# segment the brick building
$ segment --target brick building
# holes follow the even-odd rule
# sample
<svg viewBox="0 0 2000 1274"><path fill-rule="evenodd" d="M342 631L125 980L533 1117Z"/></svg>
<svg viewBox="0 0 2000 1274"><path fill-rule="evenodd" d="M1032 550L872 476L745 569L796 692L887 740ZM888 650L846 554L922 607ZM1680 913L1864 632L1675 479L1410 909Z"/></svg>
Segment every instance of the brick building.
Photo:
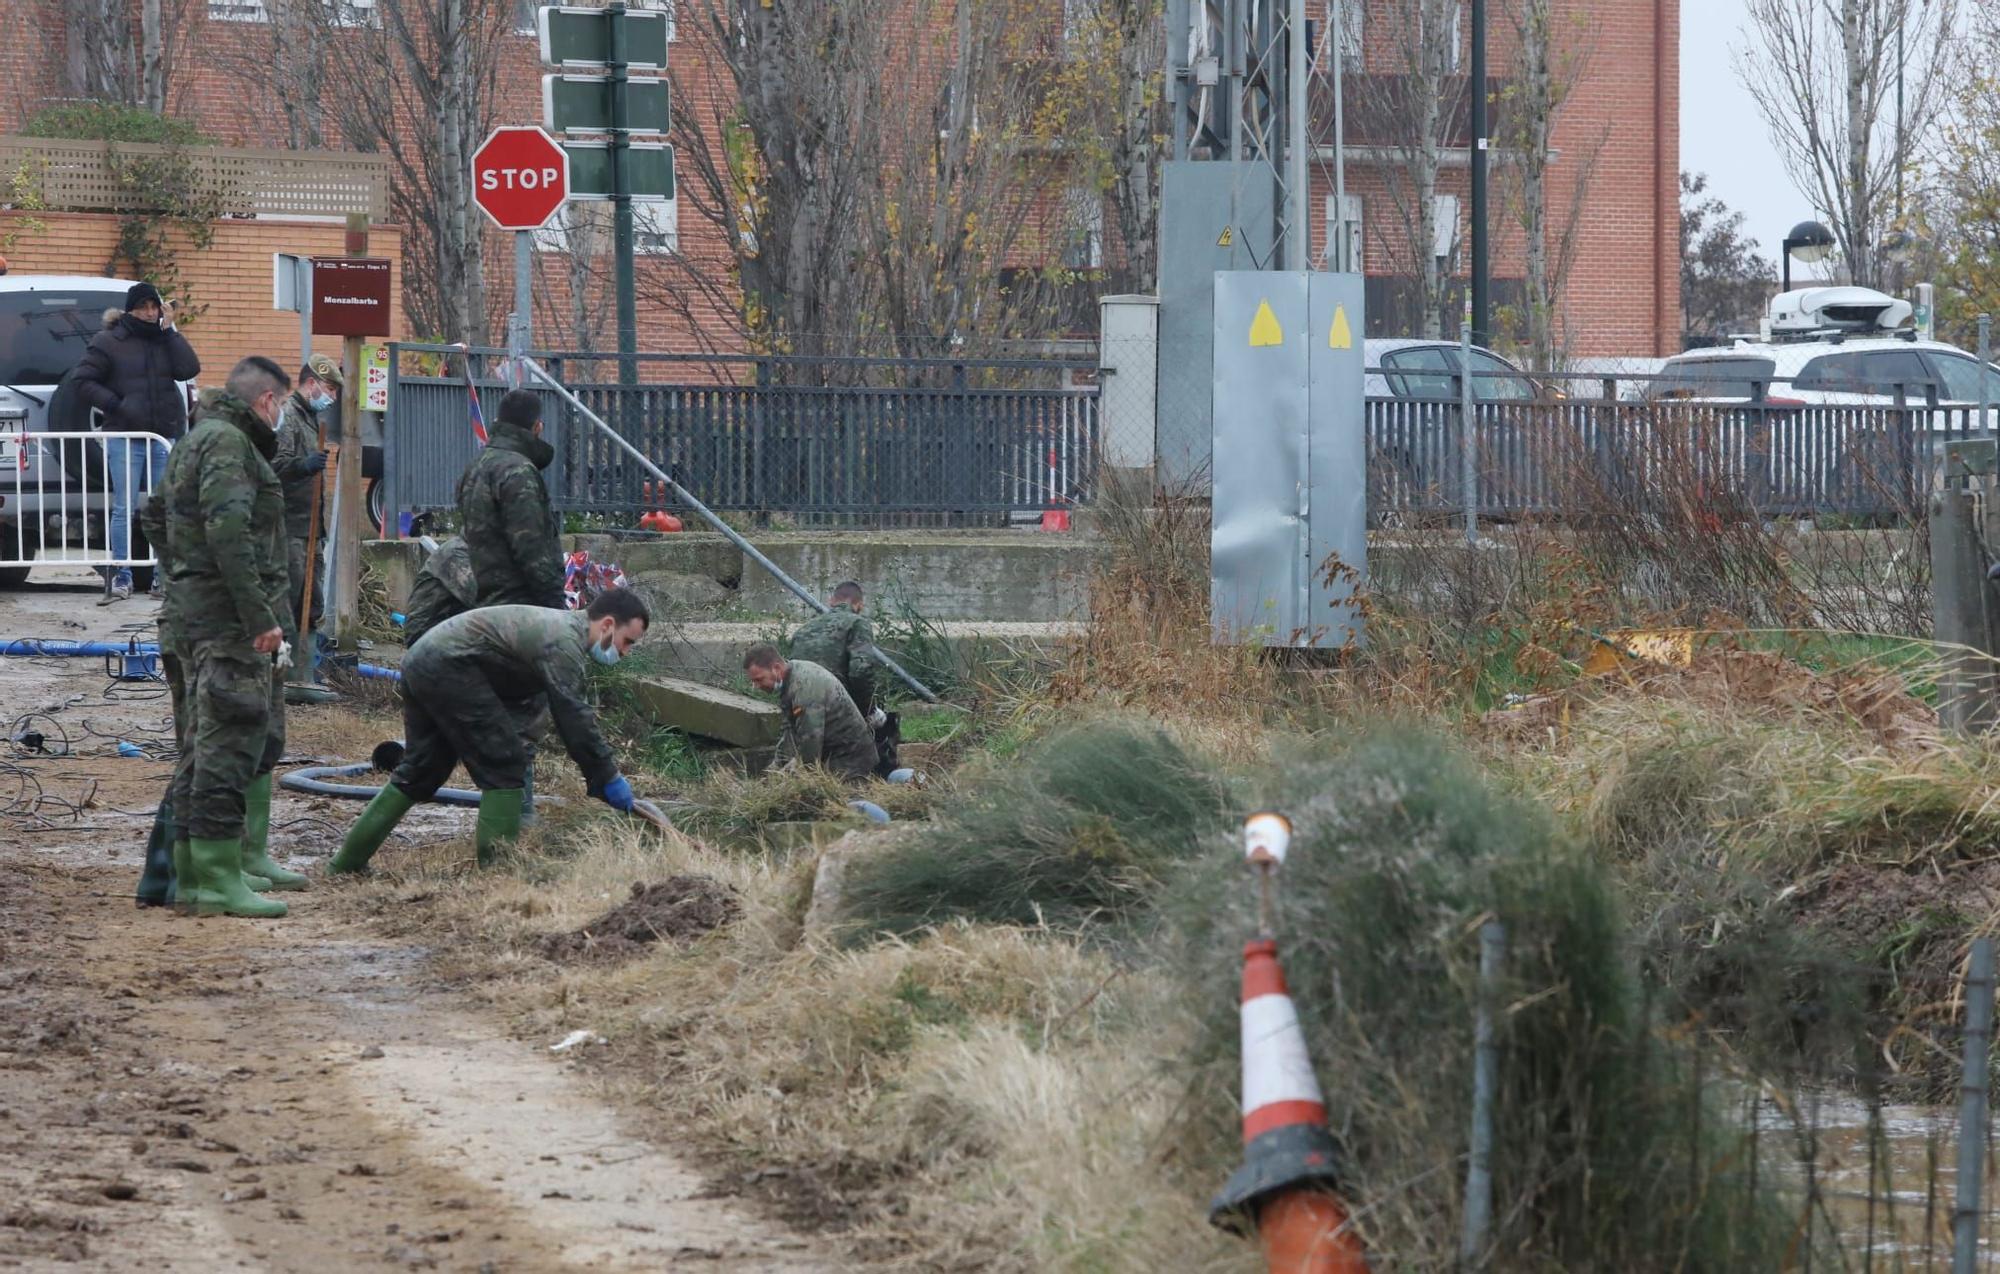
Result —
<svg viewBox="0 0 2000 1274"><path fill-rule="evenodd" d="M1679 0L1556 0L1554 58L1575 83L1555 122L1547 180L1552 244L1573 233L1573 246L1557 309L1560 343L1574 356L1666 356L1680 351L1678 203ZM1348 223L1368 277L1370 335L1421 336L1423 317L1411 294L1410 200L1400 121L1370 111L1370 89L1396 77L1407 55L1388 0L1341 0L1345 17ZM1489 157L1492 299L1503 335L1507 310L1522 303L1526 256L1516 175L1508 154L1518 42L1505 0L1493 0L1488 10ZM1462 290L1469 275L1469 106L1459 77L1446 130L1433 246L1456 285L1444 315L1444 329L1455 336ZM1325 212L1314 242L1323 250L1335 214L1328 167L1315 167L1315 213ZM1451 69L1456 78L1469 71L1469 39L1461 5Z"/></svg>
<svg viewBox="0 0 2000 1274"><path fill-rule="evenodd" d="M1667 354L1678 350L1678 0L1558 0L1558 27L1584 70L1556 126L1548 203L1578 226L1560 307L1569 351L1577 355ZM173 20L166 44L168 110L224 145L382 150L381 138L348 137L350 96L339 76L366 72L351 59L328 59L315 95L302 93L285 0L167 0ZM641 206L638 278L641 350L692 353L734 348L742 299L733 285L731 231L694 210L685 194L679 204ZM608 204L592 204L539 236L535 262L537 339L548 346L606 348L616 344L608 295ZM1355 223L1370 288L1371 332L1414 334L1423 319L1409 304L1407 233L1394 207L1394 138L1368 135L1366 112L1350 109L1347 221ZM1120 259L1121 247L1103 228L1111 219L1059 183L1036 193L1037 207L1010 263L1024 270L1051 256L1080 271L1076 288L1093 290L1093 271ZM67 54L60 0L13 0L45 38L0 42L0 134L64 95ZM542 114L532 0L482 0L497 6L489 99L494 124L536 122ZM251 264L198 263L189 279L264 295L270 250L310 250L338 241L337 226L292 220L228 227L209 254L255 254ZM675 55L684 192L689 188L686 129L701 128L710 154L727 153L716 123L730 113L728 74L703 57ZM1396 74L1392 0L1314 0L1344 5L1352 103L1357 81ZM1467 129L1461 123L1447 145L1439 183L1444 215L1436 236L1452 276L1463 279L1467 263ZM1508 195L1506 154L1495 155L1491 222L1495 305L1518 303L1526 253ZM98 269L102 230L80 222L43 245L17 244L16 269ZM357 43L380 31L376 0L321 0L333 20L315 25L313 39ZM486 234L483 279L492 336L511 298L513 254L506 235ZM1505 0L1488 5L1490 90L1504 111L1515 43ZM1316 165L1315 216L1319 244L1339 215L1323 165ZM911 115L930 115L938 86L910 83ZM399 129L435 128L417 102L399 106ZM241 305L242 339L263 339L264 325ZM705 21L707 4L682 0L681 24ZM949 58L951 34L938 30L919 42ZM390 229L375 244L416 247L419 239ZM271 337L289 331L290 316L270 315ZM634 0L633 7L668 7L674 0ZM437 335L411 326L397 332L410 339ZM1466 32L1455 39L1463 66ZM1091 227L1078 245L1076 224Z"/></svg>

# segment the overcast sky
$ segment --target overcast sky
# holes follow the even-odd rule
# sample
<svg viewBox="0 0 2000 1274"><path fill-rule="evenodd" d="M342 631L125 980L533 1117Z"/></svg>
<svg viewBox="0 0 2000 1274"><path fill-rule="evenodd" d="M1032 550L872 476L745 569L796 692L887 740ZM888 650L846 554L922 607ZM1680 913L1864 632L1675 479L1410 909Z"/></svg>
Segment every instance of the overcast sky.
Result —
<svg viewBox="0 0 2000 1274"><path fill-rule="evenodd" d="M1751 96L1737 77L1731 50L1747 42L1743 0L1681 0L1681 81L1680 149L1682 170L1709 175L1711 193L1719 195L1731 208L1747 214L1743 230L1775 260L1776 247L1789 227L1812 216L1811 204L1786 175Z"/></svg>

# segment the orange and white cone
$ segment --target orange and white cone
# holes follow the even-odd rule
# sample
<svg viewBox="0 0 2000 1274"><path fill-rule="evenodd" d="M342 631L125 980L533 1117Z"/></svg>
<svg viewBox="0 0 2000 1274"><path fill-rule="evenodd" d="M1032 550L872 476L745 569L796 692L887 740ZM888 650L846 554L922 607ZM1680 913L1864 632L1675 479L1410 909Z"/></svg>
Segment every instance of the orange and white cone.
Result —
<svg viewBox="0 0 2000 1274"><path fill-rule="evenodd" d="M1210 1221L1226 1228L1256 1228L1270 1271L1288 1274L1367 1274L1365 1252L1339 1196L1339 1150L1327 1128L1325 1107L1292 999L1288 993L1274 940L1260 939L1245 944L1241 1005L1244 1162L1211 1205Z"/></svg>

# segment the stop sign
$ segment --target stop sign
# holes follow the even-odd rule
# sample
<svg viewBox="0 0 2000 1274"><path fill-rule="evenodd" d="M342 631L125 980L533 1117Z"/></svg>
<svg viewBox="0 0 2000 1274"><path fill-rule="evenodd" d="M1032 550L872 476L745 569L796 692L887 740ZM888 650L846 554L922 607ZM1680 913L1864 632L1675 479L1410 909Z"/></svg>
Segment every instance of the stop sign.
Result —
<svg viewBox="0 0 2000 1274"><path fill-rule="evenodd" d="M511 126L496 128L473 155L472 168L474 198L482 210L502 230L532 230L543 226L567 199L569 190L568 157L562 148L541 128L531 126Z"/></svg>

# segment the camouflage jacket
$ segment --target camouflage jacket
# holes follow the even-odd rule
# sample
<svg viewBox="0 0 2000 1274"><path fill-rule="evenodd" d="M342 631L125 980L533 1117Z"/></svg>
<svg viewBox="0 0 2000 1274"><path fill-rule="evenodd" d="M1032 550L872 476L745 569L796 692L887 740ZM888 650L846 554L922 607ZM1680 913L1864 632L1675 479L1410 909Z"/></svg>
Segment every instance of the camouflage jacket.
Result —
<svg viewBox="0 0 2000 1274"><path fill-rule="evenodd" d="M181 640L230 639L246 642L276 626L294 641L295 617L288 617L289 583L281 486L268 461L277 444L273 433L243 401L217 389L202 394L192 431L171 449L162 487L163 508L155 518L162 524L164 540L154 540L165 574L163 620Z"/></svg>
<svg viewBox="0 0 2000 1274"><path fill-rule="evenodd" d="M467 469L459 482L456 499L461 521L460 533L469 548L481 606L521 604L563 609L565 605L563 557L551 515L550 501L541 471L553 460L553 447L516 425L501 423L492 427L489 443Z"/></svg>
<svg viewBox="0 0 2000 1274"><path fill-rule="evenodd" d="M557 731L594 793L619 773L614 754L601 736L587 696L588 620L586 613L521 605L480 607L441 622L422 637L401 665L406 682L419 683L427 676L447 668L460 675L475 666L502 701L517 702L545 692Z"/></svg>
<svg viewBox="0 0 2000 1274"><path fill-rule="evenodd" d="M477 606L477 584L472 572L470 551L462 538L455 537L445 541L429 556L414 582L405 608L404 639L406 647L413 647L432 627Z"/></svg>
<svg viewBox="0 0 2000 1274"><path fill-rule="evenodd" d="M838 679L828 669L807 660L791 659L779 693L784 732L775 757L779 764L795 759L804 764L819 764L848 780L866 779L873 771L878 760L873 733Z"/></svg>
<svg viewBox="0 0 2000 1274"><path fill-rule="evenodd" d="M864 717L873 705L877 664L872 655L873 639L869 621L863 616L844 607L836 607L809 620L795 631L790 642L790 656L817 664L834 674L843 683Z"/></svg>
<svg viewBox="0 0 2000 1274"><path fill-rule="evenodd" d="M317 413L295 392L286 403L271 464L283 487L287 536L292 539L307 539L311 527L313 493L322 475L310 471L305 467L311 457L320 450L320 427ZM321 517L326 516L323 498Z"/></svg>

